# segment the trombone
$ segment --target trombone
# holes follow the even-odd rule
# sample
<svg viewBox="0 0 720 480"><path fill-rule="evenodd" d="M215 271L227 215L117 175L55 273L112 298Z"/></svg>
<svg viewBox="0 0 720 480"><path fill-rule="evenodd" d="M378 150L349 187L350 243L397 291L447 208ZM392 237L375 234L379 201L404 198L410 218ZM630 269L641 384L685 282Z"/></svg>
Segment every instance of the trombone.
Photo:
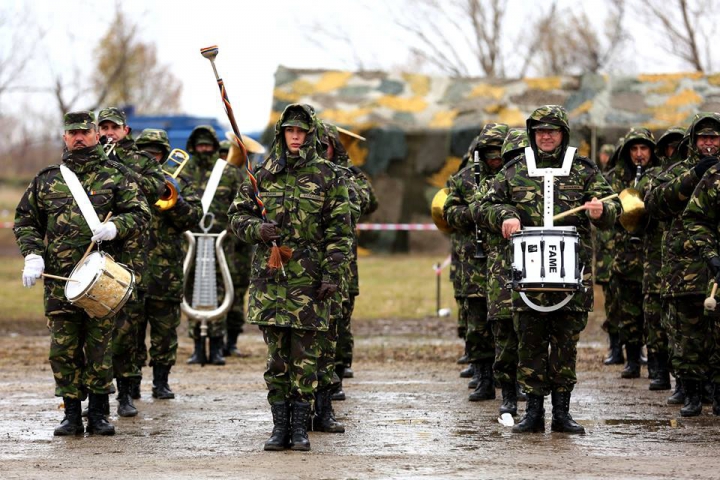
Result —
<svg viewBox="0 0 720 480"><path fill-rule="evenodd" d="M176 179L189 160L189 156L185 151L176 148L172 150L161 166L163 173L172 179ZM161 211L165 211L174 207L177 201L178 196L178 192L173 182L166 180L166 187L160 198L154 205Z"/></svg>

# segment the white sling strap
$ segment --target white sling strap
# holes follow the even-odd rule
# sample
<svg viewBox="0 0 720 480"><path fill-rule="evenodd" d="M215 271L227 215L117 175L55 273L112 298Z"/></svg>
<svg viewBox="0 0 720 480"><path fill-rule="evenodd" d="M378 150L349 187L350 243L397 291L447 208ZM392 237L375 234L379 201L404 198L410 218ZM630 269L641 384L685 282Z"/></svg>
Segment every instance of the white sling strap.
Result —
<svg viewBox="0 0 720 480"><path fill-rule="evenodd" d="M215 164L208 181L201 200L204 214L207 214L211 203L214 197L222 176L222 174L227 163L226 160L218 159Z"/></svg>
<svg viewBox="0 0 720 480"><path fill-rule="evenodd" d="M93 233L95 233L96 229L101 225L99 218L90 201L86 192L74 172L64 165L60 165L60 171L65 181L85 220Z"/></svg>

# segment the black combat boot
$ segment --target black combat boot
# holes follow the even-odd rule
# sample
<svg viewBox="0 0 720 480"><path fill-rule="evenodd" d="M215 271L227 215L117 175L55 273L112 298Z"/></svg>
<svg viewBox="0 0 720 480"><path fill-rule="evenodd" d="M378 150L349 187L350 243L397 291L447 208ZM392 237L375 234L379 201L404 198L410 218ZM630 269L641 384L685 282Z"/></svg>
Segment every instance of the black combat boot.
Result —
<svg viewBox="0 0 720 480"><path fill-rule="evenodd" d="M460 378L471 378L473 377L475 373L474 364L470 364L460 372Z"/></svg>
<svg viewBox="0 0 720 480"><path fill-rule="evenodd" d="M82 435L84 432L84 428L81 415L81 403L80 399L64 397L65 416L59 426L55 428L54 433L55 436L63 436Z"/></svg>
<svg viewBox="0 0 720 480"><path fill-rule="evenodd" d="M212 365L223 366L226 364L225 359L222 354L222 350L224 342L223 337L210 337L210 346L209 361Z"/></svg>
<svg viewBox="0 0 720 480"><path fill-rule="evenodd" d="M621 373L621 378L627 379L640 378L640 368L641 345L636 343L626 344L627 363L624 369Z"/></svg>
<svg viewBox="0 0 720 480"><path fill-rule="evenodd" d="M351 365L346 363L343 375L343 378L354 378L354 372L352 368L351 369Z"/></svg>
<svg viewBox="0 0 720 480"><path fill-rule="evenodd" d="M647 361L648 379L653 380L656 378L658 366L658 359L656 354L650 351L648 351L647 357Z"/></svg>
<svg viewBox="0 0 720 480"><path fill-rule="evenodd" d="M523 402L527 401L528 398L526 394L519 383L520 382L515 382L516 386L517 395L517 399L519 402Z"/></svg>
<svg viewBox="0 0 720 480"><path fill-rule="evenodd" d="M273 421L274 426L270 438L264 443L264 450L269 451L279 451L288 448L289 444L290 414L290 405L286 402L274 402L271 406Z"/></svg>
<svg viewBox="0 0 720 480"><path fill-rule="evenodd" d="M479 384L481 380L481 376L482 374L481 370L482 368L480 363L471 363L469 368L472 368L473 373L470 380L468 384L468 388L475 389Z"/></svg>
<svg viewBox="0 0 720 480"><path fill-rule="evenodd" d="M694 380L685 379L683 382L683 388L684 386L686 396L684 405L680 410L681 416L688 417L699 416L702 412L701 391L702 385L701 387L702 382Z"/></svg>
<svg viewBox="0 0 720 480"><path fill-rule="evenodd" d="M555 432L561 432L579 434L584 434L585 430L583 426L574 421L569 412L570 401L571 397L571 392L561 392L553 391L551 397L553 408L552 415L551 430Z"/></svg>
<svg viewBox="0 0 720 480"><path fill-rule="evenodd" d="M513 383L501 383L502 398L503 402L499 409L500 416L501 414L508 413L514 416L517 415L517 390L516 385L513 381Z"/></svg>
<svg viewBox="0 0 720 480"><path fill-rule="evenodd" d="M331 394L328 388L317 393L315 404L315 417L313 423L313 431L332 433L344 433L345 429L344 425L336 421L331 401Z"/></svg>
<svg viewBox="0 0 720 480"><path fill-rule="evenodd" d="M222 354L226 357L235 356L239 357L242 356L240 352L237 347L237 339L240 332L236 330L228 329L227 334L227 339L223 348Z"/></svg>
<svg viewBox="0 0 720 480"><path fill-rule="evenodd" d="M670 390L672 387L670 380L669 363L667 352L659 352L653 355L655 363L655 375L649 385L649 390L653 391L664 390Z"/></svg>
<svg viewBox="0 0 720 480"><path fill-rule="evenodd" d="M713 405L714 386L712 382L708 381L702 381L701 384L701 400L703 405Z"/></svg>
<svg viewBox="0 0 720 480"><path fill-rule="evenodd" d="M308 439L307 426L311 409L310 403L305 402L293 401L292 406L291 430L290 437L290 450L307 451L311 449L309 438Z"/></svg>
<svg viewBox="0 0 720 480"><path fill-rule="evenodd" d="M171 365L165 365L153 364L153 383L152 394L153 398L162 399L174 399L175 395L171 390L168 383L168 377L171 369Z"/></svg>
<svg viewBox="0 0 720 480"><path fill-rule="evenodd" d="M716 416L720 416L720 383L714 383L713 407L713 414Z"/></svg>
<svg viewBox="0 0 720 480"><path fill-rule="evenodd" d="M132 399L136 400L141 398L141 385L142 377L135 377L130 380L130 394Z"/></svg>
<svg viewBox="0 0 720 480"><path fill-rule="evenodd" d="M108 394L98 394L90 393L89 398L88 417L87 432L102 435L115 435L115 428L106 418L104 413L107 407L109 409L109 401Z"/></svg>
<svg viewBox="0 0 720 480"><path fill-rule="evenodd" d="M474 401L491 400L496 398L494 382L493 377L492 362L486 362L475 364L476 372L479 372L479 380L476 388L469 396L469 401Z"/></svg>
<svg viewBox="0 0 720 480"><path fill-rule="evenodd" d="M519 423L513 427L512 431L515 433L525 433L529 432L536 433L544 432L545 428L544 421L545 410L543 405L544 401L544 396L531 394L527 394L528 397L526 410L525 414Z"/></svg>
<svg viewBox="0 0 720 480"><path fill-rule="evenodd" d="M681 378L676 378L675 389L672 395L667 399L666 403L669 405L683 405L686 397L684 388L682 382Z"/></svg>
<svg viewBox="0 0 720 480"><path fill-rule="evenodd" d="M187 364L199 364L203 365L207 363L205 352L205 343L204 338L200 337L194 339L194 351L191 357L187 360Z"/></svg>
<svg viewBox="0 0 720 480"><path fill-rule="evenodd" d="M116 398L118 402L117 412L120 417L133 417L137 415L138 411L134 406L130 393L130 380L125 378L116 378L118 394Z"/></svg>
<svg viewBox="0 0 720 480"><path fill-rule="evenodd" d="M459 364L468 364L469 362L469 358L466 352L461 357L459 357L456 363Z"/></svg>
<svg viewBox="0 0 720 480"><path fill-rule="evenodd" d="M624 362L624 357L621 342L620 344L619 334L615 333L616 334L609 334L609 341L610 343L608 357L604 361L604 365L622 365Z"/></svg>
<svg viewBox="0 0 720 480"><path fill-rule="evenodd" d="M339 379L339 383L338 383L331 388L331 400L338 401L342 401L346 400L346 395L343 389L343 382L345 366L342 364L336 364L335 368L335 372Z"/></svg>

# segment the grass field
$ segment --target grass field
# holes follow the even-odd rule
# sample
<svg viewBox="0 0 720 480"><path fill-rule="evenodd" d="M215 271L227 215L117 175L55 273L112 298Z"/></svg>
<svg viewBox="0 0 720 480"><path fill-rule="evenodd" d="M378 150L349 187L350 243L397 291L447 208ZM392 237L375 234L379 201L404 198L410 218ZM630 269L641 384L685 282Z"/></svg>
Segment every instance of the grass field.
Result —
<svg viewBox="0 0 720 480"><path fill-rule="evenodd" d="M25 190L25 187L14 186L5 184L2 184L2 188L0 188L0 222L13 221L15 209Z"/></svg>

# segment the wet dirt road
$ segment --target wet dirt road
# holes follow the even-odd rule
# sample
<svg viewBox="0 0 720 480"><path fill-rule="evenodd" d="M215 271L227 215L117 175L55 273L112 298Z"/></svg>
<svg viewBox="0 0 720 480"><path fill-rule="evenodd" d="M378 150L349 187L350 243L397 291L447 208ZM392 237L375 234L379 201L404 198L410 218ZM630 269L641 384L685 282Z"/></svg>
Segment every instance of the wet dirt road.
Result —
<svg viewBox="0 0 720 480"><path fill-rule="evenodd" d="M375 329L376 335L360 336L357 342L356 378L346 380L347 402L336 402L337 418L346 424L346 434L311 433L312 452L262 452L262 446L272 427L262 379L264 345L257 330L241 336L240 346L251 357L230 359L226 367L176 366L171 375L171 386L177 394L176 400L154 402L150 395L150 368L144 369L143 399L136 402L141 414L133 419L117 419L115 400L111 400L112 419L118 432L114 437L53 438L52 431L62 417L58 399L52 396L52 375L46 359L48 340L46 336L0 337L0 478L297 478L306 479L367 478L613 478L622 479L679 478L717 479L720 475L720 418L711 415L709 406L700 418L680 419L678 408L664 405L667 392L648 392L646 379L619 380L620 367L599 367L599 360L606 350L602 344L584 342L580 348L579 383L573 395L571 413L588 431L584 436L549 433L550 399L546 399L546 434L515 435L496 421L499 400L477 403L467 402L466 380L460 379L455 361L462 344L448 333L433 335L414 332L412 325L404 333L385 336L383 328ZM189 352L189 340L182 338L180 359L184 362Z"/></svg>

